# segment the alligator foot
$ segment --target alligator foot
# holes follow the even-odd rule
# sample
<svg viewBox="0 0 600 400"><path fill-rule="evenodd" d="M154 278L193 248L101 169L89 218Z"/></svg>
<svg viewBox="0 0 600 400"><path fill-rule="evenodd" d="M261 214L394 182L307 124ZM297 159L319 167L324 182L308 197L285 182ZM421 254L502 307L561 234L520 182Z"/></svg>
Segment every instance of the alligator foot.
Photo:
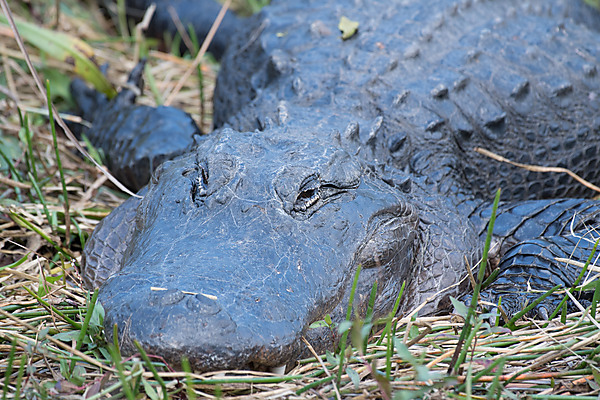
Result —
<svg viewBox="0 0 600 400"><path fill-rule="evenodd" d="M555 236L525 241L514 246L505 254L499 266L500 272L496 280L481 292L481 300L489 304L499 305L510 319L519 312L535 302L555 287L560 287L545 297L534 307L525 314L529 317L547 320L560 304L566 295L565 290L573 286L582 269L576 265L561 260L577 260L577 264L584 263L589 256L594 246L594 242L584 237L569 235L571 236ZM584 308L590 305L589 292L577 292L573 295ZM572 301L567 300L567 311L572 312L579 310Z"/></svg>
<svg viewBox="0 0 600 400"><path fill-rule="evenodd" d="M137 96L141 94L143 86L144 59L133 68L124 87L115 98L109 100L103 95L85 85L82 81L74 80L70 89L82 116L92 123L92 127L85 133L94 147L102 149L107 156L106 164L111 171L124 185L133 190L138 190L147 183L152 173L161 163L185 152L195 144L195 138L202 133L190 115L179 109L164 106L154 107L135 104Z"/></svg>

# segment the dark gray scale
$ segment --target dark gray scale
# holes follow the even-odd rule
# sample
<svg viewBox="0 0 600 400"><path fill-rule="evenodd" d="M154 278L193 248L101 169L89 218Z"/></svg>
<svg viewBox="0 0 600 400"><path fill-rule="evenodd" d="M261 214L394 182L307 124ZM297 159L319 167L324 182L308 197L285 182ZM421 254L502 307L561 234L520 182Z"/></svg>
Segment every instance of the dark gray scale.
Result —
<svg viewBox="0 0 600 400"><path fill-rule="evenodd" d="M510 316L532 302L544 292L558 285L569 287L574 283L581 271L580 267L566 266L556 258L571 259L584 263L598 238L595 230L600 220L600 206L598 202L580 199L555 199L502 204L499 209L495 225L491 259L500 271L498 277L481 297L486 301L497 302L501 295L504 309ZM546 318L563 298L559 294L549 297L529 314L534 317ZM489 218L491 211L489 206L483 206L470 216L475 225L482 227L481 238L485 238L487 227L483 222ZM527 288L533 288L538 292L528 292ZM569 302L569 310L574 311L573 305ZM589 295L583 293L583 300ZM584 306L590 303L583 301Z"/></svg>

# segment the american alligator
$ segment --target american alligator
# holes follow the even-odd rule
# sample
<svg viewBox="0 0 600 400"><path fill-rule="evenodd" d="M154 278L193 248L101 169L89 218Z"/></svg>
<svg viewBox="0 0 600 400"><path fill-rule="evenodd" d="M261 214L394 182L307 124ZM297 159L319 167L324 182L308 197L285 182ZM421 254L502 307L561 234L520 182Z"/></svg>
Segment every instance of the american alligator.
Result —
<svg viewBox="0 0 600 400"><path fill-rule="evenodd" d="M565 198L588 197L592 192L565 176L526 171L495 162L474 151L475 147L487 148L517 162L567 167L592 182L599 182L600 84L600 34L559 15L561 7L547 2L418 0L412 1L307 0L294 2L277 1L239 26L224 55L215 93L215 132L200 137L192 127L176 153L184 154L160 165L142 192L143 199L129 198L99 224L85 249L81 273L88 288L99 287L109 337L115 323L123 351L135 352L134 339L149 351L176 363L185 355L197 370L278 366L296 358L302 351L301 336L327 347L334 338L318 338L320 331L307 328L328 313L339 322L348 301L349 285L358 266L363 266L354 309L363 313L373 282L378 282L374 316L388 314L403 281L408 284L401 311L407 313L426 300L421 316L451 308L449 297L467 293L466 269L479 261L492 195L499 186L503 192L495 234L495 260L502 272L482 296L495 302L501 294L503 307L512 314L538 293L527 292L528 287L544 290L557 284L572 285L579 269L559 264L552 255L585 257L592 244L577 239L599 217L600 201ZM133 92L126 88L117 99L100 106L90 133L101 143L117 140L122 151L138 147L135 135L120 128L136 109ZM151 127L169 117L189 128L189 116L170 117L145 109L140 127ZM337 27L342 16L359 22L357 33L343 41ZM544 317L558 299L550 296L533 312ZM147 128L137 141L154 133Z"/></svg>

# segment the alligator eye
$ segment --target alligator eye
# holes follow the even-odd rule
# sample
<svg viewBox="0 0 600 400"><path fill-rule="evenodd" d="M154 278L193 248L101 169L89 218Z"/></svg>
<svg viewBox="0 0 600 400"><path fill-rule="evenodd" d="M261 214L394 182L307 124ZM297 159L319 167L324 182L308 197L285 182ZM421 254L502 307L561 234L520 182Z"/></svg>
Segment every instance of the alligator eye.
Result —
<svg viewBox="0 0 600 400"><path fill-rule="evenodd" d="M320 198L319 188L312 188L301 191L297 197L294 206L294 210L297 211L303 212L312 206L317 203Z"/></svg>
<svg viewBox="0 0 600 400"><path fill-rule="evenodd" d="M191 194L193 202L199 201L209 195L209 184L208 177L209 177L207 169L203 165L198 164L192 169L185 170L181 175L188 177L191 181L192 186L191 190Z"/></svg>
<svg viewBox="0 0 600 400"><path fill-rule="evenodd" d="M208 173L206 169L202 167L200 167L200 172L198 178L198 186L200 191L206 191L206 189L208 185Z"/></svg>

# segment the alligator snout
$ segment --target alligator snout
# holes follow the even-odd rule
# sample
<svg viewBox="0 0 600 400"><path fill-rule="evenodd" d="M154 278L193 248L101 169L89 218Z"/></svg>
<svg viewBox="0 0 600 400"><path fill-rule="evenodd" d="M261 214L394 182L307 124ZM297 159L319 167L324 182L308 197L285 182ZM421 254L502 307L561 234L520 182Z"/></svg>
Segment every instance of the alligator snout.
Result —
<svg viewBox="0 0 600 400"><path fill-rule="evenodd" d="M317 315L331 307L318 298L322 296L340 297L334 294L341 291L341 286L329 288L327 293L319 293L318 287L294 286L292 281L301 280L302 269L310 266L298 266L292 271L282 262L285 267L277 271L276 266L257 266L250 272L250 263L240 261L237 265L215 265L206 261L207 269L183 263L177 267L171 267L167 274L118 274L108 280L100 293L105 308L107 333L111 335L114 324L118 326L119 341L124 352L136 353L135 340L150 354L159 354L175 365L185 356L197 370L211 370L233 368L265 369L283 364L298 355L300 338ZM210 270L225 273L219 278ZM286 275L291 275L286 283Z"/></svg>
<svg viewBox="0 0 600 400"><path fill-rule="evenodd" d="M275 325L273 318L279 316L268 313L269 306L256 303L254 298L244 298L244 290L240 291L237 296L229 295L222 299L216 296L177 289L169 289L144 285L135 285L135 290L123 291L128 286L122 282L109 282L109 286L121 292L113 297L105 298L104 302L107 314L106 327L116 324L119 328L119 341L123 350L129 353L136 352L134 341L138 341L149 354L160 354L175 365L185 356L196 369L253 368L263 369L286 362L281 359L282 346L287 354L293 352L295 335L294 329L286 330L286 322L278 320L277 329L273 329ZM244 310L244 316L236 312L235 308ZM107 295L115 294L114 290L109 289ZM270 315L271 319L265 319L265 314ZM267 321L261 324L261 318Z"/></svg>

